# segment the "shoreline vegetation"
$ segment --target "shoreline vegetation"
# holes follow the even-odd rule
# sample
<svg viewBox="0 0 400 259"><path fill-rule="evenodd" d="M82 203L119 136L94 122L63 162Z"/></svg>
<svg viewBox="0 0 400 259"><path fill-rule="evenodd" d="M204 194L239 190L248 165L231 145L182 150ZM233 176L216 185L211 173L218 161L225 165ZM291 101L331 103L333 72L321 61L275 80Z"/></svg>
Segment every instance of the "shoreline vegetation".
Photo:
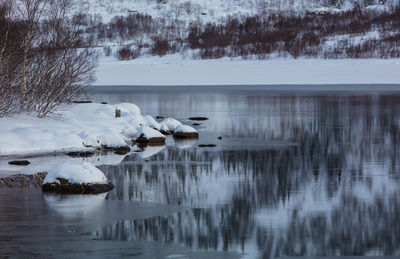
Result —
<svg viewBox="0 0 400 259"><path fill-rule="evenodd" d="M70 104L84 92L83 86L88 84L94 80L94 71L96 64L96 53L93 47L95 42L93 37L82 35L79 28L79 12L72 11L76 6L73 0L4 0L0 4L0 117L21 113L35 113L39 118L43 118L61 105Z"/></svg>

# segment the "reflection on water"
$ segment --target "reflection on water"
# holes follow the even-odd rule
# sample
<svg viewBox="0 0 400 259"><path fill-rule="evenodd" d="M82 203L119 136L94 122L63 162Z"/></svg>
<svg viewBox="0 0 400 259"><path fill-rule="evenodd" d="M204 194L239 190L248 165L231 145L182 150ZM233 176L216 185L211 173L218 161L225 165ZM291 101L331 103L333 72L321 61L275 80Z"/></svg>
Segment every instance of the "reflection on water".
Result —
<svg viewBox="0 0 400 259"><path fill-rule="evenodd" d="M103 90L92 95L94 100L112 102L133 102L142 108L143 114L159 115L176 118L188 124L193 124L187 118L193 116L204 116L210 118L199 126L200 139L192 141L175 141L169 135L165 146L132 147L132 152L125 156L103 154L84 159L97 165L116 186L111 192L97 196L84 195L76 196L45 195L38 189L16 190L0 190L0 257L18 254L36 257L63 256L68 258L82 256L103 257L174 258L233 258L236 254L248 258L269 258L277 256L400 255L400 109L400 94L357 94L339 95L332 93L321 94L301 92L295 95L257 90L248 91L228 90L209 91L170 87L168 91L152 87L147 90L134 88ZM32 158L30 170L44 168L62 157L54 158ZM216 147L199 147L200 144L215 144Z"/></svg>
<svg viewBox="0 0 400 259"><path fill-rule="evenodd" d="M66 218L77 218L82 217L86 215L90 215L90 213L100 207L103 203L107 193L88 195L63 195L48 193L44 193L43 196L47 206L61 215Z"/></svg>
<svg viewBox="0 0 400 259"><path fill-rule="evenodd" d="M182 149L171 146L147 156L150 161L143 162L138 154L130 154L118 166L100 166L106 175L118 187L107 195L107 200L130 200L160 204L187 205L190 209L167 216L160 216L135 220L123 220L99 228L93 232L93 238L109 240L156 240L202 250L237 251L248 257L263 257L309 255L400 255L400 187L399 180L400 96L392 95L337 96L333 95L280 95L262 92L250 93L240 91L221 94L192 93L170 94L138 94L129 96L122 100L116 95L108 96L111 101L132 101L143 107L144 113L165 115L182 119L192 116L206 116L211 119L203 123L200 129L201 140L218 144L217 149L200 149L196 144L190 148ZM273 141L296 144L272 146ZM224 136L220 143L216 138L219 134ZM96 98L106 98L100 94Z"/></svg>

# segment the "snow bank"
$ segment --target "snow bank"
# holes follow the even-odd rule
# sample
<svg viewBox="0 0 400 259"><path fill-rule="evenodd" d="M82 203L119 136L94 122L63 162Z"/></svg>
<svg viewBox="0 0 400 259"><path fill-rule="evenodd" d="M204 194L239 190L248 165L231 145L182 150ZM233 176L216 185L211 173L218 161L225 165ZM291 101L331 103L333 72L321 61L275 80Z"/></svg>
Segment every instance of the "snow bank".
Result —
<svg viewBox="0 0 400 259"><path fill-rule="evenodd" d="M114 108L120 110L121 110L121 115L122 117L134 115L135 116L139 116L141 113L141 111L137 105L130 103L122 103L114 105L113 106Z"/></svg>
<svg viewBox="0 0 400 259"><path fill-rule="evenodd" d="M33 154L54 152L81 151L89 149L105 147L117 147L126 146L128 141L137 136L143 134L148 138L161 138L166 139L164 135L157 131L161 129L161 125L152 117L148 115L142 115L140 110L135 104L125 103L113 105L94 103L85 103L81 104L75 104L69 107L65 110L59 111L51 118L40 119L33 115L19 115L15 117L0 118L0 156L22 154ZM121 117L115 117L115 109L121 109ZM180 122L171 119L176 124Z"/></svg>
<svg viewBox="0 0 400 259"><path fill-rule="evenodd" d="M177 126L175 130L176 133L197 133L197 129L196 131L193 127L186 125L182 125L184 124Z"/></svg>
<svg viewBox="0 0 400 259"><path fill-rule="evenodd" d="M177 54L160 57L144 57L129 61L101 60L98 68L96 85L218 85L263 85L286 84L296 85L301 84L400 84L400 59L390 59L386 60L380 59L340 59L336 60L314 59L281 59L257 60L231 60L226 58L215 60L185 60Z"/></svg>
<svg viewBox="0 0 400 259"><path fill-rule="evenodd" d="M81 184L86 183L105 184L107 183L107 179L103 173L103 172L98 169L93 165L89 163L85 162L79 163L74 163L69 161L67 162L61 162L55 165L53 168L49 169L48 173L44 180L43 184L50 183L60 183L57 178L62 178L67 180L71 183Z"/></svg>

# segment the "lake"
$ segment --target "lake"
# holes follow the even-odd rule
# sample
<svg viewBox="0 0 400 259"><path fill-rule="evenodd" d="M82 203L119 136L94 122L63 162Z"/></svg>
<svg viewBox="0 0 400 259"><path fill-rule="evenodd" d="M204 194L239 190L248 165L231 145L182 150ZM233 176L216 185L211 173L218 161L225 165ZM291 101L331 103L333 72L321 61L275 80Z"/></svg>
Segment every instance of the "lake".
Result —
<svg viewBox="0 0 400 259"><path fill-rule="evenodd" d="M0 189L0 256L6 256L14 254L43 257L94 257L177 258L267 258L282 256L400 256L400 97L399 86L299 86L265 87L261 86L187 87L138 87L116 86L93 88L88 95L93 101L114 103L129 102L137 104L144 114L175 118L198 129L200 136L198 140L175 141L170 135L165 146L154 146L141 149L134 147L131 153L111 163L99 163L98 167L116 187L108 193L99 195L59 195L43 194L40 188L16 189ZM191 116L203 116L210 119L203 121L190 121ZM46 157L40 160L45 163L58 158Z"/></svg>

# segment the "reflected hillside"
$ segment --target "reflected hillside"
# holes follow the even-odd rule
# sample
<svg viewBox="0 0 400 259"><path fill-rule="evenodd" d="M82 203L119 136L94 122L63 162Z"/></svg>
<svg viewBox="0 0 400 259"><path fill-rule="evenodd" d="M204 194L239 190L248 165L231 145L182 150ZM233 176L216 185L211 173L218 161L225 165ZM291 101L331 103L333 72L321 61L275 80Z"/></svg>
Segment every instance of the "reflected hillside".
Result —
<svg viewBox="0 0 400 259"><path fill-rule="evenodd" d="M399 162L400 122L400 96L344 96L238 95L232 93L214 97L207 102L206 95L198 100L205 105L192 105L197 108L186 112L211 117L199 134L225 133L224 141L229 142L230 138L240 139L242 148L231 148L229 144L212 149L168 147L149 157L147 163L136 153L127 156L122 163L114 166L100 166L106 177L118 187L107 195L108 200L131 200L165 204L184 205L189 207L186 211L163 217L121 221L99 229L93 233L93 238L111 240L161 240L203 250L221 250L238 251L251 258L256 255L263 258L286 255L398 255L400 251L400 201ZM291 141L297 145L277 147L259 146L272 140ZM175 102L170 102L169 112L174 116L179 105ZM196 101L177 95L185 105ZM258 145L252 145L250 139L259 139ZM176 114L185 117L179 109Z"/></svg>

